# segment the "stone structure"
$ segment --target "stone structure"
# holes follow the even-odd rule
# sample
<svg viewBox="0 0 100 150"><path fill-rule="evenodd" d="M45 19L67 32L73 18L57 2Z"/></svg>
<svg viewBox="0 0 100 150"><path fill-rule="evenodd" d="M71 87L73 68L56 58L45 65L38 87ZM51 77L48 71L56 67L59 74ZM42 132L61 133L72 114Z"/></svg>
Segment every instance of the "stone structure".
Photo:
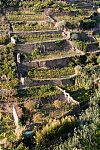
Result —
<svg viewBox="0 0 100 150"><path fill-rule="evenodd" d="M71 35L70 31L65 28L64 29L62 33L62 36L68 40L70 40Z"/></svg>
<svg viewBox="0 0 100 150"><path fill-rule="evenodd" d="M22 77L20 79L22 85L24 86L25 84L25 79L26 78Z"/></svg>
<svg viewBox="0 0 100 150"><path fill-rule="evenodd" d="M11 36L17 35L18 36L24 36L25 35L30 36L30 35L34 36L35 35L36 36L37 34L37 36L41 34L43 35L44 34L61 34L61 31L53 30L46 30L42 31L23 31L15 32L11 33Z"/></svg>
<svg viewBox="0 0 100 150"><path fill-rule="evenodd" d="M18 126L18 116L15 108L13 104L13 114L14 122L16 126L17 128Z"/></svg>
<svg viewBox="0 0 100 150"><path fill-rule="evenodd" d="M91 43L87 43L87 51L94 51L99 49L99 42L95 42Z"/></svg>
<svg viewBox="0 0 100 150"><path fill-rule="evenodd" d="M17 53L17 63L20 63L20 53Z"/></svg>
<svg viewBox="0 0 100 150"><path fill-rule="evenodd" d="M63 92L65 99L67 99L67 100L69 104L72 103L79 104L79 102L75 101L70 95L70 94L66 92L66 91L61 88L57 86L55 87L62 92Z"/></svg>
<svg viewBox="0 0 100 150"><path fill-rule="evenodd" d="M38 47L42 50L41 51L43 50L44 53L44 48L45 46L45 50L46 52L58 50L64 49L62 50L70 50L71 49L71 45L70 45L69 41L67 41L64 39L60 39L61 45L60 43L60 47L57 43L58 40L54 40L50 41L39 42L28 44L17 44L15 47L15 49L18 53L19 51L22 52L26 53L31 54L33 49L37 47Z"/></svg>
<svg viewBox="0 0 100 150"><path fill-rule="evenodd" d="M100 15L100 8L98 8L97 11L98 15Z"/></svg>
<svg viewBox="0 0 100 150"><path fill-rule="evenodd" d="M71 60L72 62L74 58L79 59L83 59L84 57L84 55L77 55L75 56L69 57L65 56L67 57L56 58L49 60L51 59L43 60L37 60L29 62L23 62L20 67L23 69L25 68L25 69L34 67L37 68L47 68L51 69L58 68L66 67L70 64Z"/></svg>
<svg viewBox="0 0 100 150"><path fill-rule="evenodd" d="M12 44L16 44L16 40L12 37L11 38L11 42Z"/></svg>
<svg viewBox="0 0 100 150"><path fill-rule="evenodd" d="M24 84L24 86L27 85L27 87L34 86L38 86L50 84L53 85L73 85L75 77L74 75L72 76L71 76L68 78L55 78L41 79L34 79L36 78L31 79L27 77L25 77L24 82L23 86Z"/></svg>
<svg viewBox="0 0 100 150"><path fill-rule="evenodd" d="M98 16L100 18L100 8L97 9ZM99 25L98 26L100 30L100 21L99 21ZM99 20L100 20L100 19Z"/></svg>

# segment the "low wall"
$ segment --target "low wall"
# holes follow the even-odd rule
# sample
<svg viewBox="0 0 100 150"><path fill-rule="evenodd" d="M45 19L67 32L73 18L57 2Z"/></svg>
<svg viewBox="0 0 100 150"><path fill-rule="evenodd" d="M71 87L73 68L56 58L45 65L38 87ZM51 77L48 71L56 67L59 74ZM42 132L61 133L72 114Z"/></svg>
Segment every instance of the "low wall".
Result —
<svg viewBox="0 0 100 150"><path fill-rule="evenodd" d="M48 69L61 68L66 67L71 63L69 62L74 62L75 59L81 59L85 56L83 55L76 55L78 56L66 57L60 58L49 60L39 60L28 62L22 62L24 63L20 64L20 68L22 65L22 68L26 68L24 67L29 68L50 68Z"/></svg>
<svg viewBox="0 0 100 150"><path fill-rule="evenodd" d="M43 79L45 80L41 79L43 80L39 79L35 79L25 78L25 86L38 86L50 84L53 85L59 85L57 86L62 85L73 85L73 84L75 81L75 76L67 78L63 78L59 79L61 78L57 79Z"/></svg>
<svg viewBox="0 0 100 150"><path fill-rule="evenodd" d="M76 9L79 9L77 8L82 9L89 9L89 10L94 6L90 3L86 4L88 3L85 4L81 3L77 5L76 4Z"/></svg>
<svg viewBox="0 0 100 150"><path fill-rule="evenodd" d="M55 78L41 79L33 78L33 79L28 77L24 77L24 84L23 86L21 82L20 81L19 87L21 88L35 86L47 85L48 84L59 86L59 85L63 86L61 85L73 85L75 82L76 75L71 75L71 76L67 78L68 77L64 78Z"/></svg>
<svg viewBox="0 0 100 150"><path fill-rule="evenodd" d="M17 44L15 47L15 51L20 52L28 53L31 54L33 49L37 47L39 47L42 53L43 51L43 54L46 50L47 52L51 51L64 49L62 50L67 49L69 49L67 50L71 49L71 45L69 44L70 43L65 40L61 39L59 40L47 41L34 43L28 44ZM62 44L58 44L57 41L60 41L61 43Z"/></svg>
<svg viewBox="0 0 100 150"><path fill-rule="evenodd" d="M53 30L48 30L44 31L27 31L15 32L11 33L11 36L17 35L20 36L24 36L25 35L26 36L37 35L50 34L61 34L62 32L61 31Z"/></svg>
<svg viewBox="0 0 100 150"><path fill-rule="evenodd" d="M87 50L90 51L98 50L99 48L99 42L95 42L87 44Z"/></svg>
<svg viewBox="0 0 100 150"><path fill-rule="evenodd" d="M55 100L65 100L65 98L64 94L58 94L44 98L41 98L42 104L44 103L44 104L49 101L51 102Z"/></svg>

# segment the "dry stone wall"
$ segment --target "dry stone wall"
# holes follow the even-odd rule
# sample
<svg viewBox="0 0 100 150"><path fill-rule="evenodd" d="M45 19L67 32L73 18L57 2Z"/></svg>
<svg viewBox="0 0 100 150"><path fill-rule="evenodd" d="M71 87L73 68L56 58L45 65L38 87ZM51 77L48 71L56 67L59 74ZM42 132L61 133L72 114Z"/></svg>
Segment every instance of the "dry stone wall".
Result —
<svg viewBox="0 0 100 150"><path fill-rule="evenodd" d="M27 31L15 32L11 33L11 36L17 35L20 36L25 36L23 35L32 36L36 35L34 36L38 35L49 34L61 34L61 31L53 30L50 30L46 31Z"/></svg>
<svg viewBox="0 0 100 150"><path fill-rule="evenodd" d="M61 78L57 79L41 79L43 80L39 79L31 79L27 77L25 79L25 85L23 86L38 86L50 84L53 85L59 85L57 86L62 85L73 85L73 84L75 80L75 76L72 77L72 76L68 78L63 78L59 79Z"/></svg>
<svg viewBox="0 0 100 150"><path fill-rule="evenodd" d="M99 48L99 43L97 42L93 42L95 43L91 43L87 44L87 51L92 51L100 49Z"/></svg>
<svg viewBox="0 0 100 150"><path fill-rule="evenodd" d="M67 50L71 49L71 46L68 41L62 39L61 41L60 39L61 45L59 46L60 45L56 43L58 42L54 40L52 41L47 41L34 43L26 44L17 44L15 47L15 49L17 52L21 52L22 54L22 52L31 54L33 49L37 47L39 47L41 50L41 52L47 51L46 52L57 50L61 50L62 48L62 50L66 49Z"/></svg>
<svg viewBox="0 0 100 150"><path fill-rule="evenodd" d="M79 55L71 57L66 57L60 58L49 60L39 60L27 62L24 62L21 64L20 65L27 68L34 68L32 67L37 68L50 68L48 69L61 68L66 67L70 64L71 60L72 62L76 59L83 59L81 58L85 56L83 55Z"/></svg>

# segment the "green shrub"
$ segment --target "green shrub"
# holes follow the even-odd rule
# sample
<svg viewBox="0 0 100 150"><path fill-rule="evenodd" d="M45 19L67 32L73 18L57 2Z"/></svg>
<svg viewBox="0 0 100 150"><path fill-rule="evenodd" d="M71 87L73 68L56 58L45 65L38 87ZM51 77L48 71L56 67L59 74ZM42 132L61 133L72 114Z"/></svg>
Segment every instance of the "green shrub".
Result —
<svg viewBox="0 0 100 150"><path fill-rule="evenodd" d="M57 94L58 94L62 93L53 86L48 84L47 85L37 86L36 87L34 86L28 89L18 90L17 96L18 96L24 99L25 97L36 98L42 98L43 97L44 98L48 96L51 96Z"/></svg>
<svg viewBox="0 0 100 150"><path fill-rule="evenodd" d="M75 118L71 116L66 116L66 117L59 120L57 119L51 120L53 119L49 120L49 123L40 130L36 131L36 139L35 137L36 141L36 144L40 144L41 142L45 142L54 138L60 136L64 133L66 132L67 133L72 129L74 128L76 121L75 123Z"/></svg>
<svg viewBox="0 0 100 150"><path fill-rule="evenodd" d="M16 149L17 150L30 150L27 148L26 147L23 143L20 143Z"/></svg>
<svg viewBox="0 0 100 150"><path fill-rule="evenodd" d="M97 64L96 63L97 58L96 54L89 54L91 55L87 56L87 63Z"/></svg>
<svg viewBox="0 0 100 150"><path fill-rule="evenodd" d="M1 35L0 38L0 42L1 46L2 44L6 44L8 42L8 38L7 35Z"/></svg>
<svg viewBox="0 0 100 150"><path fill-rule="evenodd" d="M98 64L100 64L100 56L98 56L97 61Z"/></svg>
<svg viewBox="0 0 100 150"><path fill-rule="evenodd" d="M63 42L65 41L62 40L58 40L55 42L57 46L61 48L63 46Z"/></svg>
<svg viewBox="0 0 100 150"><path fill-rule="evenodd" d="M81 41L76 41L78 42L75 42L78 49L79 49L84 52L88 51L87 50L87 44L85 42Z"/></svg>
<svg viewBox="0 0 100 150"><path fill-rule="evenodd" d="M86 33L85 32L81 32L79 35L79 40L84 41L84 42L87 41L88 37Z"/></svg>
<svg viewBox="0 0 100 150"><path fill-rule="evenodd" d="M57 141L55 148L52 149L55 150L77 150L75 149L84 150L99 150L100 146L100 115L99 106L97 104L97 99L100 99L99 91L100 93L99 89L98 91L96 91L94 95L90 99L90 104L88 108L82 112L78 119L78 127L75 129L73 134L69 138L65 138L67 139L63 142L62 140L61 142ZM58 144L61 143L60 145Z"/></svg>
<svg viewBox="0 0 100 150"><path fill-rule="evenodd" d="M16 72L16 64L14 58L14 48L12 44L8 44L8 45L1 49L0 52L0 57L2 64L0 64L0 74L1 78L3 74L4 75L6 76L6 80L5 82L1 82L1 85L0 86L5 88L6 85L6 89L8 86L8 89L12 87L12 88L16 87L17 83Z"/></svg>
<svg viewBox="0 0 100 150"><path fill-rule="evenodd" d="M80 28L84 29L85 30L92 28L94 28L97 24L96 20L92 20L84 21L82 20L80 23Z"/></svg>
<svg viewBox="0 0 100 150"><path fill-rule="evenodd" d="M41 54L39 48L35 48L32 52L32 57L33 59L36 58Z"/></svg>
<svg viewBox="0 0 100 150"><path fill-rule="evenodd" d="M79 33L77 32L72 32L71 35L71 40L76 40L85 42L85 40L86 42L88 38L86 33L84 32Z"/></svg>
<svg viewBox="0 0 100 150"><path fill-rule="evenodd" d="M71 63L70 64L71 67L67 67L59 69L49 69L51 70L47 69L32 69L28 72L28 76L34 78L53 78L62 77L66 77L66 76L74 74L74 69L71 65ZM72 64L73 66L74 64L75 63Z"/></svg>
<svg viewBox="0 0 100 150"><path fill-rule="evenodd" d="M22 24L18 25L20 24L15 24L14 27L14 31L30 31L43 30L47 30L51 29L49 30L54 29L54 25L51 25L48 23L40 25L30 25L26 24L28 25L24 24Z"/></svg>

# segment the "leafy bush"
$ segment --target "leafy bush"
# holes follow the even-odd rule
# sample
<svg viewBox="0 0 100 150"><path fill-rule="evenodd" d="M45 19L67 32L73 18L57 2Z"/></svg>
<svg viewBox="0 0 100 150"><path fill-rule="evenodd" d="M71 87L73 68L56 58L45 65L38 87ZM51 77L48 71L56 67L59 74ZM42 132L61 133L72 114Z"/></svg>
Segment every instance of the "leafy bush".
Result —
<svg viewBox="0 0 100 150"><path fill-rule="evenodd" d="M99 93L100 91L96 91L97 95L96 93L93 98L91 96L90 103L93 105L90 105L88 109L87 109L79 116L78 123L78 128L75 128L74 133L74 134L63 142L61 140L61 144L58 143L59 146L55 146L56 147L52 150L67 150L65 149L72 150L77 149L77 148L81 150L85 149L98 150L100 146L100 141L99 143L100 135L100 114L98 105L96 103L98 98L99 99L100 99L100 95Z"/></svg>
<svg viewBox="0 0 100 150"><path fill-rule="evenodd" d="M0 51L1 63L2 61L0 68L0 76L2 77L4 74L6 77L6 78L5 82L1 82L1 85L0 86L2 87L6 86L6 89L8 86L8 89L12 87L13 88L17 86L16 70L16 66L14 58L14 48L12 44L8 44L8 45L1 49Z"/></svg>
<svg viewBox="0 0 100 150"><path fill-rule="evenodd" d="M84 41L84 42L88 40L88 37L86 33L85 32L81 32L79 35L79 40Z"/></svg>
<svg viewBox="0 0 100 150"><path fill-rule="evenodd" d="M92 20L84 21L82 20L80 23L80 28L84 29L85 30L92 28L94 28L97 24L96 20Z"/></svg>
<svg viewBox="0 0 100 150"><path fill-rule="evenodd" d="M97 61L98 64L100 64L100 56L98 56Z"/></svg>
<svg viewBox="0 0 100 150"><path fill-rule="evenodd" d="M14 132L15 128L15 126L13 122L11 124L12 119L10 115L9 114L5 114L5 115L1 113L0 114L0 141L2 141L4 139L5 140L7 145L9 144L10 146L10 143L12 147L12 143L15 143L16 142L16 138L17 138L15 134L15 130ZM0 144L1 148L0 146L1 149L4 148L4 144L3 144L1 146Z"/></svg>
<svg viewBox="0 0 100 150"><path fill-rule="evenodd" d="M51 70L47 69L32 69L28 72L28 76L34 78L52 78L63 77L74 74L74 68L72 67L64 67L66 68L56 69L49 69Z"/></svg>
<svg viewBox="0 0 100 150"><path fill-rule="evenodd" d="M75 42L77 47L77 48L81 50L82 51L86 52L87 50L87 44L85 42L81 41L77 41Z"/></svg>
<svg viewBox="0 0 100 150"><path fill-rule="evenodd" d="M23 98L27 97L34 98L38 98L45 97L57 94L61 93L61 92L57 90L54 86L48 84L48 85L37 86L37 87L34 86L28 89L18 90L18 96Z"/></svg>
<svg viewBox="0 0 100 150"><path fill-rule="evenodd" d="M32 56L33 60L35 58L39 58L37 57L41 54L39 48L34 48L36 49L32 50Z"/></svg>
<svg viewBox="0 0 100 150"><path fill-rule="evenodd" d="M66 116L66 117L61 119L61 120L54 119L54 120L51 119L48 124L41 129L42 130L36 131L36 139L35 137L36 141L36 144L40 144L41 142L45 142L54 138L57 136L57 137L61 135L66 132L67 133L72 129L73 129L76 123L75 118L71 116Z"/></svg>
<svg viewBox="0 0 100 150"><path fill-rule="evenodd" d="M23 143L20 143L16 149L17 150L30 150L27 148L26 147Z"/></svg>
<svg viewBox="0 0 100 150"><path fill-rule="evenodd" d="M77 32L72 32L71 35L71 40L76 40L85 42L85 40L86 42L88 38L86 33L84 32L79 33Z"/></svg>
<svg viewBox="0 0 100 150"><path fill-rule="evenodd" d="M96 54L89 54L91 55L87 56L87 63L97 64L96 63L97 58Z"/></svg>
<svg viewBox="0 0 100 150"><path fill-rule="evenodd" d="M55 108L61 108L61 107L63 104L63 102L59 100L55 100L53 104Z"/></svg>
<svg viewBox="0 0 100 150"><path fill-rule="evenodd" d="M0 44L6 44L8 41L8 36L6 35L1 35L0 38Z"/></svg>

